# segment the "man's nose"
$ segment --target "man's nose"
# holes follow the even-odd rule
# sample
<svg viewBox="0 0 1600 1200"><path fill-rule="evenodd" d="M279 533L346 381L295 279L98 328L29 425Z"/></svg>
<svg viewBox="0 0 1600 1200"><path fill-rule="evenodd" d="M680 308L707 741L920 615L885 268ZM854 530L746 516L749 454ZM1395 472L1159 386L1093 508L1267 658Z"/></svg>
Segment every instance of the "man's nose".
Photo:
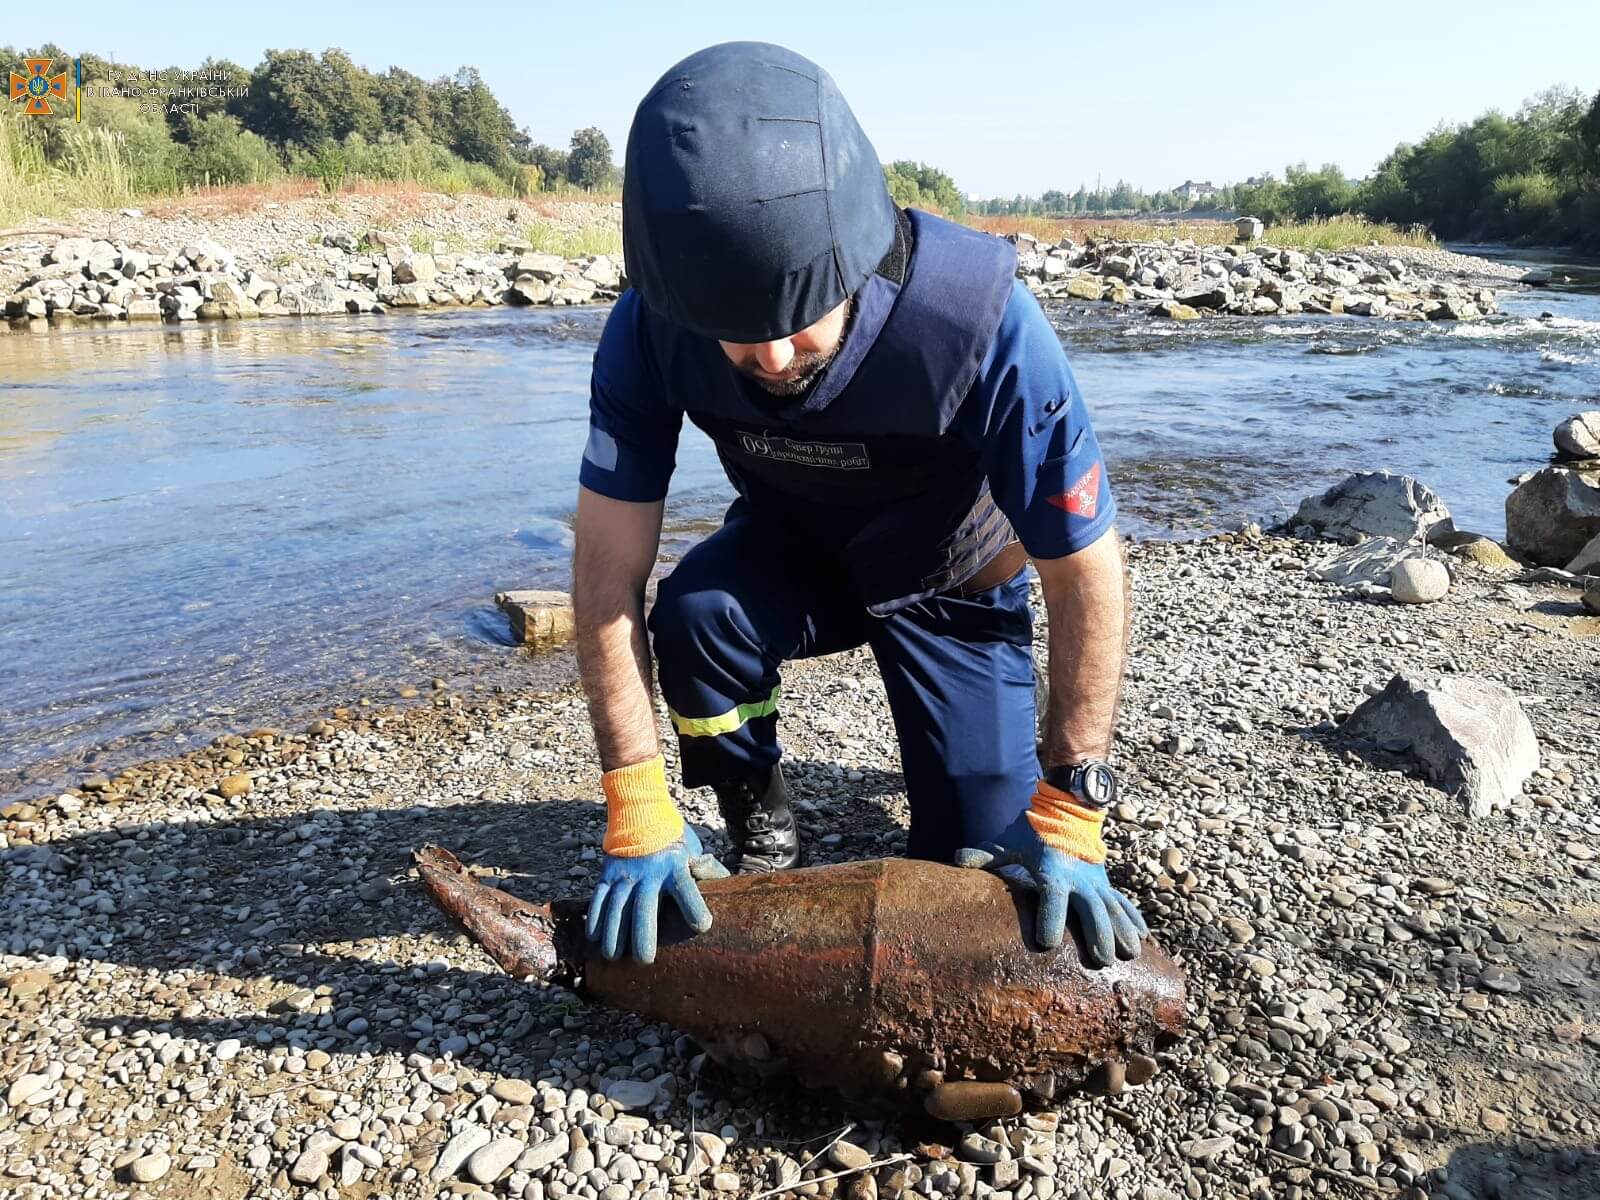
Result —
<svg viewBox="0 0 1600 1200"><path fill-rule="evenodd" d="M786 369L794 357L794 348L791 339L783 339L758 344L755 350L755 360L760 369L769 374L779 374Z"/></svg>

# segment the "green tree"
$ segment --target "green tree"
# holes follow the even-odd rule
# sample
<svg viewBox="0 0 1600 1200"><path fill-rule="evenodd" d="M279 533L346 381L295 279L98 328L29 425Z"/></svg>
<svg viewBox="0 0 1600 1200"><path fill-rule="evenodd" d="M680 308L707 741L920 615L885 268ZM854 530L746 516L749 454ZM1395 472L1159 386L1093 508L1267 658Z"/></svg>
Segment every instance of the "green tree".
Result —
<svg viewBox="0 0 1600 1200"><path fill-rule="evenodd" d="M206 185L259 183L282 174L282 166L270 145L258 135L242 129L237 118L221 112L213 112L195 120L180 171L187 183Z"/></svg>
<svg viewBox="0 0 1600 1200"><path fill-rule="evenodd" d="M1059 214L1067 211L1068 199L1062 191L1055 189L1045 190L1040 199L1040 204L1045 212L1053 214Z"/></svg>
<svg viewBox="0 0 1600 1200"><path fill-rule="evenodd" d="M572 137L566 163L566 177L570 183L587 190L601 189L612 185L615 173L609 141L601 130L594 126L575 131Z"/></svg>
<svg viewBox="0 0 1600 1200"><path fill-rule="evenodd" d="M895 205L902 208L918 206L921 200L920 188L915 178L902 174L892 164L883 168L887 188Z"/></svg>
<svg viewBox="0 0 1600 1200"><path fill-rule="evenodd" d="M1247 182L1234 185L1236 208L1241 215L1258 217L1267 224L1280 222L1292 213L1288 195L1282 183L1278 181L1272 173L1267 172L1254 183Z"/></svg>
<svg viewBox="0 0 1600 1200"><path fill-rule="evenodd" d="M314 173L321 182L326 193L331 196L337 192L344 179L346 167L344 155L341 147L331 139L325 139L317 148L314 160Z"/></svg>
<svg viewBox="0 0 1600 1200"><path fill-rule="evenodd" d="M1355 201L1356 189L1336 164L1324 164L1320 170L1312 172L1302 163L1286 169L1285 202L1290 213L1299 219L1324 218L1349 211Z"/></svg>
<svg viewBox="0 0 1600 1200"><path fill-rule="evenodd" d="M386 132L398 134L407 139L419 137L438 140L440 134L436 128L432 87L421 78L398 67L392 67L374 78L372 90L382 128Z"/></svg>
<svg viewBox="0 0 1600 1200"><path fill-rule="evenodd" d="M541 175L541 185L544 190L552 190L567 178L567 152L558 150L543 144L534 144L527 149L525 161L538 168Z"/></svg>
<svg viewBox="0 0 1600 1200"><path fill-rule="evenodd" d="M319 62L323 78L323 90L331 99L331 109L327 116L330 131L334 137L341 139L354 132L368 139L376 138L383 130L381 110L371 74L354 63L347 53L336 47L324 51Z"/></svg>
<svg viewBox="0 0 1600 1200"><path fill-rule="evenodd" d="M1591 176L1600 176L1600 91L1598 91L1585 113L1578 122L1576 131L1579 143L1582 148L1585 173Z"/></svg>
<svg viewBox="0 0 1600 1200"><path fill-rule="evenodd" d="M890 183L891 195L895 194L896 178L915 186L911 199L902 201L897 196L896 203L913 204L940 212L947 216L958 217L966 211L965 199L953 180L946 172L924 163L910 160L895 160L885 169L886 179ZM912 190L901 183L902 192L908 192Z"/></svg>
<svg viewBox="0 0 1600 1200"><path fill-rule="evenodd" d="M305 50L278 51L269 49L265 57L252 73L247 94L240 103L240 116L245 128L281 145L292 142L307 147L318 145L335 135L330 115L335 109L335 99L330 93L329 78L316 58Z"/></svg>
<svg viewBox="0 0 1600 1200"><path fill-rule="evenodd" d="M453 79L439 81L434 88L440 97L443 112L435 124L446 145L463 159L502 169L510 164L510 138L516 129L509 115L496 99L475 68L463 66Z"/></svg>

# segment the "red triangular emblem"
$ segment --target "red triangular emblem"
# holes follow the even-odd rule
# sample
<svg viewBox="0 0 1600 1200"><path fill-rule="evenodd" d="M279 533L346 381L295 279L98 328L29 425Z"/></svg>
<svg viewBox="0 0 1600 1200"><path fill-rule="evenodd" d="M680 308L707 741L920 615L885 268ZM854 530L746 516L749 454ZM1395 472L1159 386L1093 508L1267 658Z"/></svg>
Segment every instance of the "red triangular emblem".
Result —
<svg viewBox="0 0 1600 1200"><path fill-rule="evenodd" d="M1093 519L1097 509L1101 464L1097 461L1066 491L1058 495L1048 497L1048 502L1073 515Z"/></svg>

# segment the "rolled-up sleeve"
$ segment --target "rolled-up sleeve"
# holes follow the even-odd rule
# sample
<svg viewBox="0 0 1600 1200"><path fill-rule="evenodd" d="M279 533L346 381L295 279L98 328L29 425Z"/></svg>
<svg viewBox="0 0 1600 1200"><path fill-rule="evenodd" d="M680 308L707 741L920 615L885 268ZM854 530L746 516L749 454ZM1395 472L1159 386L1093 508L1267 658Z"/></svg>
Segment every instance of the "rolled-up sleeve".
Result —
<svg viewBox="0 0 1600 1200"><path fill-rule="evenodd" d="M612 499L636 502L657 502L667 495L683 418L682 410L671 404L649 353L637 293L629 290L617 302L608 318L595 356L591 375L589 429L580 468L580 484Z"/></svg>
<svg viewBox="0 0 1600 1200"><path fill-rule="evenodd" d="M1031 557L1044 559L1065 557L1095 542L1113 523L1117 513L1110 482L1087 408L1059 339L1035 298L1019 282L1011 297L982 375L991 393L984 444L984 462L992 494Z"/></svg>

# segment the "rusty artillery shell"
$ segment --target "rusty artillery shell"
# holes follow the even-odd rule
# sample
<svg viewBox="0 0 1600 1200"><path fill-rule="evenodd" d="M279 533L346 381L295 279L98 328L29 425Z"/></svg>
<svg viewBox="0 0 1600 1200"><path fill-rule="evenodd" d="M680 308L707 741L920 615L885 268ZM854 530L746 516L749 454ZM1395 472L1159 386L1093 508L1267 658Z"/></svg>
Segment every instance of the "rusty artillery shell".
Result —
<svg viewBox="0 0 1600 1200"><path fill-rule="evenodd" d="M533 905L476 882L449 853L430 847L418 853L419 874L435 899L512 974L564 979L595 1002L670 1023L694 1035L718 1059L766 1076L786 1068L808 1085L836 1087L858 1102L881 1108L920 1108L946 1121L1003 1116L1050 1101L1059 1088L1081 1084L1099 1064L1145 1054L1181 1034L1185 1019L1184 983L1177 966L1150 940L1136 960L1098 969L1085 968L1074 943L1046 952L1031 943L1035 902L993 874L909 860L881 860L706 882L700 889L715 919L709 932L691 935L670 904L663 906L657 961L650 966L601 959L582 935L582 904Z"/></svg>

